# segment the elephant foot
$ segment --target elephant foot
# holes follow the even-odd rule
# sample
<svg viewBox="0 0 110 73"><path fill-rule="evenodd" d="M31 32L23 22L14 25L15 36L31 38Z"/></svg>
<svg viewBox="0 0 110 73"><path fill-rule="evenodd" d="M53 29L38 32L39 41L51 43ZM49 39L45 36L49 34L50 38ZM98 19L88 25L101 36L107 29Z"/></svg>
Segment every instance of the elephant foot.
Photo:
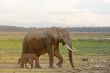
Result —
<svg viewBox="0 0 110 73"><path fill-rule="evenodd" d="M54 69L54 67L49 67L49 69Z"/></svg>
<svg viewBox="0 0 110 73"><path fill-rule="evenodd" d="M24 65L20 65L20 68L23 69L24 69Z"/></svg>
<svg viewBox="0 0 110 73"><path fill-rule="evenodd" d="M35 66L35 68L41 69L43 67L39 66Z"/></svg>
<svg viewBox="0 0 110 73"><path fill-rule="evenodd" d="M59 67L61 67L63 66L59 63L55 64Z"/></svg>
<svg viewBox="0 0 110 73"><path fill-rule="evenodd" d="M74 65L71 67L74 68Z"/></svg>
<svg viewBox="0 0 110 73"><path fill-rule="evenodd" d="M25 69L25 67L20 67L20 69Z"/></svg>

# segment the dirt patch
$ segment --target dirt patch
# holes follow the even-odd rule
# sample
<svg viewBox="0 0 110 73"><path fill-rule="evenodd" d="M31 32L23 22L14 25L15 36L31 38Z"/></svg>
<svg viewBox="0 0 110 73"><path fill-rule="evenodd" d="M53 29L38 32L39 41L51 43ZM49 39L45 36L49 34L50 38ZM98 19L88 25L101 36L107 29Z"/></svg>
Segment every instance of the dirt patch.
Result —
<svg viewBox="0 0 110 73"><path fill-rule="evenodd" d="M30 73L28 72L35 73L35 72L42 73L110 73L110 58L109 54L108 56L103 55L105 56L101 55L102 56L95 55L91 56L81 55L75 55L77 56L73 58L73 63L74 61L75 68L73 69L69 63L68 58L69 57L64 57L64 61L63 66L62 68L58 68L56 65L56 64L58 60L56 58L55 60L54 67L56 68L52 69L48 69L49 63L48 64L48 59L46 59L42 57L40 60L40 64L42 67L42 69L34 69L36 68L32 69L20 69L19 66L16 61L18 60L16 60L11 62L11 60L7 61L5 59L5 63L4 60L5 58L2 59L1 57L0 61L1 59L0 64L0 73L7 73L7 72L9 69L9 72L8 73L12 73L13 72L18 73L22 72L23 73ZM11 59L10 57L9 59Z"/></svg>

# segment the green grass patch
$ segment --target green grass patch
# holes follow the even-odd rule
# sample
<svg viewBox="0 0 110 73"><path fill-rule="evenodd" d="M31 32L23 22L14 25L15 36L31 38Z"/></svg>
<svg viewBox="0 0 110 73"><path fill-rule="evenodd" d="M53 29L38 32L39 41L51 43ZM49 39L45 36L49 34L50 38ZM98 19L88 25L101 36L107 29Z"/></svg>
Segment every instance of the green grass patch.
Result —
<svg viewBox="0 0 110 73"><path fill-rule="evenodd" d="M86 40L73 40L73 46L77 48L78 50L77 54L78 53L89 54L93 53L98 54L110 54L110 40L95 40L91 39L90 41L90 39L88 40L84 39Z"/></svg>
<svg viewBox="0 0 110 73"><path fill-rule="evenodd" d="M86 39L82 39L84 40L73 40L73 47L77 49L78 51L77 50L76 54L110 54L110 40L98 40L88 39L90 40ZM61 51L63 53L67 53L64 51L68 51L63 48L67 48L65 47L60 45Z"/></svg>
<svg viewBox="0 0 110 73"><path fill-rule="evenodd" d="M20 52L22 47L22 40L24 39L20 38L0 38L0 51L3 52L11 53L14 52L12 53Z"/></svg>
<svg viewBox="0 0 110 73"><path fill-rule="evenodd" d="M110 54L110 40L99 40L89 39L85 39L81 40L80 38L80 40L76 39L77 40L73 40L73 47L77 48L78 51L75 53L80 54ZM23 38L19 38L13 37L15 38L0 38L0 52L13 53L20 53L22 49L22 44ZM60 45L60 52L64 53L63 54L67 53L67 50L65 46Z"/></svg>

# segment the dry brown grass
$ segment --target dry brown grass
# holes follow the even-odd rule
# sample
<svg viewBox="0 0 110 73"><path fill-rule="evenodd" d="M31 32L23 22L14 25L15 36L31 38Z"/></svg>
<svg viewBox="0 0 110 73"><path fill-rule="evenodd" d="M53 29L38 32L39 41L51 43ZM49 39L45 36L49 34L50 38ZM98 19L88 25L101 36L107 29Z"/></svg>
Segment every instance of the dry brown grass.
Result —
<svg viewBox="0 0 110 73"><path fill-rule="evenodd" d="M0 32L0 37L22 37L28 32Z"/></svg>
<svg viewBox="0 0 110 73"><path fill-rule="evenodd" d="M49 64L48 55L46 54L40 57L40 64L42 67L42 69L20 69L18 63L17 65L17 61L20 56L20 54L0 54L1 55L0 60L0 73L109 73L110 71L110 55L77 55L73 54L73 60L75 67L74 69L70 67L72 66L70 65L68 60L68 56L67 54L63 54L64 61L63 66L62 68L58 68L56 65L56 64L58 61L59 60L55 58L54 65L55 69L48 69ZM88 58L88 61L84 61L80 60L83 58Z"/></svg>

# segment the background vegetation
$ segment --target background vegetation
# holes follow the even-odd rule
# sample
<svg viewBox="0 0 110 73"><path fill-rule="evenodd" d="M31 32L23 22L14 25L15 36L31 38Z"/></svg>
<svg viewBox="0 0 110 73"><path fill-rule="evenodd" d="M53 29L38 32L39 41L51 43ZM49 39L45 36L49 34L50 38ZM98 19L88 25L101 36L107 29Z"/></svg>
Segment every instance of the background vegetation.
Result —
<svg viewBox="0 0 110 73"><path fill-rule="evenodd" d="M77 34L75 33L71 33L73 41L73 47L76 48L77 48L78 52L77 50L76 54L110 54L110 41L109 39L110 35L100 34L92 33L91 35L88 33L80 34L80 36L78 32ZM23 36L24 38L23 33L21 36L17 36L20 34L14 33L13 34L11 33L10 35L6 36L0 36L0 52L9 53L20 53L22 49L22 46ZM62 49L60 49L63 54L67 52L65 48L67 47L60 45L60 48ZM6 34L5 32L4 34ZM25 33L24 34L25 36ZM12 35L14 36L11 36Z"/></svg>

